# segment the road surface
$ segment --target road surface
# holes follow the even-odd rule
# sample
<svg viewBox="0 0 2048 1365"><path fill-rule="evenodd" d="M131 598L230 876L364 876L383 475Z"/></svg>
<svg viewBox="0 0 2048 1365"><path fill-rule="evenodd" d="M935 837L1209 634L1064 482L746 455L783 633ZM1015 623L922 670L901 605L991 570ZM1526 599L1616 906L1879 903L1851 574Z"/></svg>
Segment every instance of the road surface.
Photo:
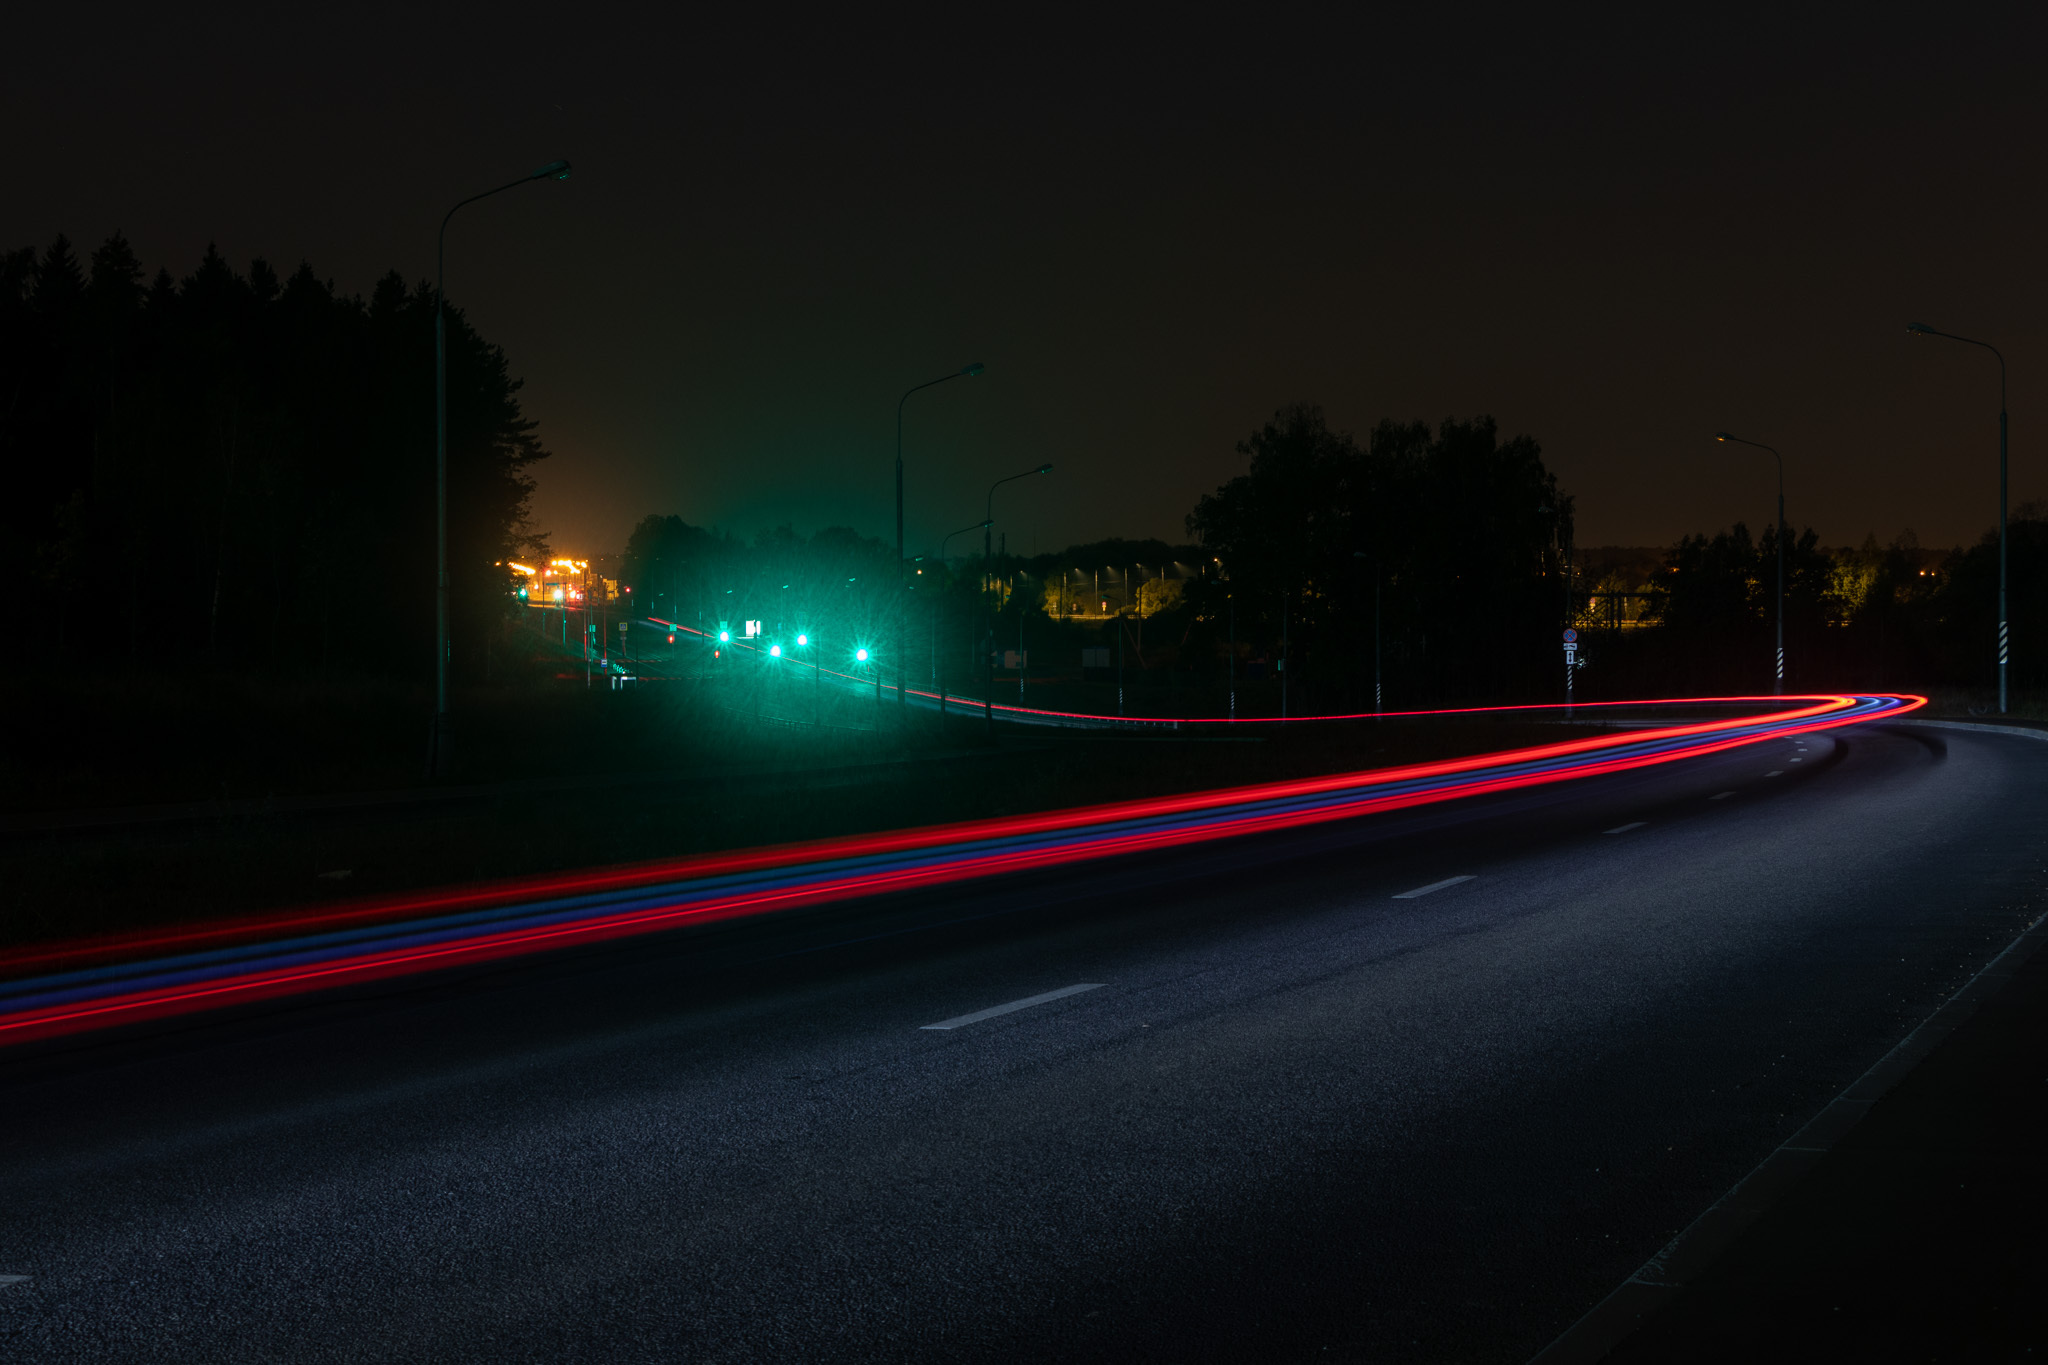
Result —
<svg viewBox="0 0 2048 1365"><path fill-rule="evenodd" d="M0 1054L0 1276L0 1357L11 1361L776 1360L1527 1360L1895 1043L2040 911L2048 743L1897 723L1770 742L1658 768L1128 860L715 927Z"/></svg>

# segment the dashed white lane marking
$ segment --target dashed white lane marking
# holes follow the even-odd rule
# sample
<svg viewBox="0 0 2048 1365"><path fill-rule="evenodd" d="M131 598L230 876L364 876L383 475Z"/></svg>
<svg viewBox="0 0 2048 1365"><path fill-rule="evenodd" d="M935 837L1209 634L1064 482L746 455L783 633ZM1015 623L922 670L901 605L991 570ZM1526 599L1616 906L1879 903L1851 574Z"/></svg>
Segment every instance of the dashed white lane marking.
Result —
<svg viewBox="0 0 2048 1365"><path fill-rule="evenodd" d="M949 1030L1098 988L1107 983L1082 983L999 1005L932 1024L921 1026L921 1030Z"/></svg>
<svg viewBox="0 0 2048 1365"><path fill-rule="evenodd" d="M1641 821L1635 821L1602 832L1608 835L1616 835L1628 832L1646 826L1647 822Z"/></svg>
<svg viewBox="0 0 2048 1365"><path fill-rule="evenodd" d="M1393 899L1409 899L1418 898L1474 879L1474 875L1459 875L1394 895Z"/></svg>
<svg viewBox="0 0 2048 1365"><path fill-rule="evenodd" d="M1795 763L1802 762L1803 758L1796 756L1788 758L1788 762Z"/></svg>
<svg viewBox="0 0 2048 1365"><path fill-rule="evenodd" d="M1736 794L1734 791L1730 790L1716 794L1708 798L1709 800L1716 801L1728 798Z"/></svg>
<svg viewBox="0 0 2048 1365"><path fill-rule="evenodd" d="M0 1288L27 1281L30 1277L22 1275L0 1275Z"/></svg>
<svg viewBox="0 0 2048 1365"><path fill-rule="evenodd" d="M1768 777L1774 777L1784 775L1783 770L1772 770L1765 775Z"/></svg>

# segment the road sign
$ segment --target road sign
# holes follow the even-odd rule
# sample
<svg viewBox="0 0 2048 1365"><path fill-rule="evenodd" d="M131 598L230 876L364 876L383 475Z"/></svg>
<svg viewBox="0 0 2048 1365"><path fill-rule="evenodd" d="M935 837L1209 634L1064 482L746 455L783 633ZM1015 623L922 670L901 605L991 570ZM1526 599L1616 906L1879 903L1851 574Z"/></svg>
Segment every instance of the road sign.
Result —
<svg viewBox="0 0 2048 1365"><path fill-rule="evenodd" d="M1574 644L1578 638L1576 630L1571 628L1566 628L1563 633L1563 639L1567 646Z"/></svg>

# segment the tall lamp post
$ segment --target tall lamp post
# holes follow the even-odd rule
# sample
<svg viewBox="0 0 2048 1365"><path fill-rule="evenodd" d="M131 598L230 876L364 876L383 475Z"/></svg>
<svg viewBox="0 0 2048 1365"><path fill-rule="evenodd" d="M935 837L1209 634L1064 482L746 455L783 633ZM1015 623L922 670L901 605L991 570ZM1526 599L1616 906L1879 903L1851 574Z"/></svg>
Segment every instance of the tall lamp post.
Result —
<svg viewBox="0 0 2048 1365"><path fill-rule="evenodd" d="M915 393L959 377L977 377L985 371L983 362L974 362L959 370L915 386L904 392L899 401L897 419L895 473L895 510L898 590L903 589L904 537L903 495L904 485L902 449L903 414L908 398ZM907 706L907 652L899 600L896 659L898 683L899 714L906 714L901 708ZM878 692L880 684L878 670L877 677Z"/></svg>
<svg viewBox="0 0 2048 1365"><path fill-rule="evenodd" d="M939 662L940 607L942 591L934 591L933 633L933 663L934 685L939 697L939 710L942 717L945 713L946 703L946 693L943 681L943 669ZM975 529L987 529L991 522L986 520L980 524L948 533L942 540L941 553L937 560L942 573L946 563L946 552L952 538Z"/></svg>
<svg viewBox="0 0 2048 1365"><path fill-rule="evenodd" d="M1363 552L1353 552L1353 559L1372 562L1374 572L1374 709L1375 715L1383 710L1381 682L1381 587L1380 562L1376 555L1368 555Z"/></svg>
<svg viewBox="0 0 2048 1365"><path fill-rule="evenodd" d="M1741 444L1768 451L1777 462L1778 477L1777 526L1775 538L1777 553L1777 600L1775 693L1782 694L1784 685L1785 655L1783 635L1785 596L1784 575L1785 544L1787 533L1785 522L1782 457L1775 448L1719 431L1714 438L1720 442Z"/></svg>
<svg viewBox="0 0 2048 1365"><path fill-rule="evenodd" d="M1999 583L1998 606L1998 668L1999 712L2004 715L2008 708L2007 678L2009 647L2009 629L2007 603L2007 435L2008 431L2006 365L2002 352L1989 343L1939 331L1919 323L1909 323L1906 330L1912 334L1945 338L1990 350L1998 360L2000 372L1999 453Z"/></svg>
<svg viewBox="0 0 2048 1365"><path fill-rule="evenodd" d="M447 489L445 349L444 301L445 295L445 239L448 223L463 206L530 182L545 179L567 180L571 170L568 160L556 160L515 181L460 201L444 215L437 239L437 268L435 337L437 529L436 646L436 707L430 738L429 774L436 778L448 776L450 760L448 672L450 653L449 626L449 583L447 561Z"/></svg>
<svg viewBox="0 0 2048 1365"><path fill-rule="evenodd" d="M997 480L990 488L985 506L984 537L984 574L992 570L992 538L990 528L993 522L992 510L994 491L1005 484L1037 475L1050 474L1053 466L1048 462L1029 471ZM991 647L985 657L985 696L984 700L985 724L989 734L993 735L993 717L992 713L994 616L992 611L989 640Z"/></svg>

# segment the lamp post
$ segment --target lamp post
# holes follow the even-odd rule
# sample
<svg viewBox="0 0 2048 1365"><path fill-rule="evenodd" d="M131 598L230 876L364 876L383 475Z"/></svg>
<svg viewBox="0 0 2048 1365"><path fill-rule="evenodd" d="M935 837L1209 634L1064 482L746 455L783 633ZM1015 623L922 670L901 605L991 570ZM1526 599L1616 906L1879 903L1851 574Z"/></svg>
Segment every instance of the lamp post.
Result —
<svg viewBox="0 0 2048 1365"><path fill-rule="evenodd" d="M904 486L902 448L903 414L908 398L917 392L960 377L977 377L985 371L983 362L974 362L961 369L907 389L899 399L896 428L895 489L895 511L898 591L903 590L904 534L903 493ZM906 706L907 680L905 674L907 652L899 602L896 659L898 682L899 714L908 714L901 709ZM878 698L880 684L877 670Z"/></svg>
<svg viewBox="0 0 2048 1365"><path fill-rule="evenodd" d="M938 661L939 656L938 643L940 631L940 609L941 593L934 591L933 633L933 669L935 689L938 693L940 715L944 717L946 706L946 693L943 681L943 670ZM987 529L991 522L986 520L980 524L948 533L943 539L938 562L942 572L946 562L946 551L952 537L977 529Z"/></svg>
<svg viewBox="0 0 2048 1365"><path fill-rule="evenodd" d="M2006 399L2007 387L2006 363L2001 352L1989 343L1938 331L1918 322L1906 325L1909 333L1949 339L1990 350L1998 360L2000 372L1999 453L1999 583L1998 606L1998 668L1999 712L2004 715L2008 708L2007 674L2008 670L2009 636L2007 601L2007 444L2008 422Z"/></svg>
<svg viewBox="0 0 2048 1365"><path fill-rule="evenodd" d="M1376 715L1383 710L1381 683L1381 568L1378 558L1362 552L1353 552L1353 559L1372 562L1374 572L1374 668L1373 672L1374 688L1374 711Z"/></svg>
<svg viewBox="0 0 2048 1365"><path fill-rule="evenodd" d="M437 267L435 337L437 541L436 632L436 708L430 736L429 775L443 778L449 773L450 755L448 688L449 642L449 586L447 560L447 487L444 293L445 289L445 237L448 224L459 208L535 180L569 178L570 162L558 159L515 181L460 201L445 213L437 238Z"/></svg>
<svg viewBox="0 0 2048 1365"><path fill-rule="evenodd" d="M1227 676L1228 688L1227 715L1230 720L1235 721L1235 638L1234 593L1225 588L1228 607L1228 635ZM1218 567L1219 573L1223 573L1222 561L1218 558L1212 558ZM1228 575L1224 574L1225 583L1229 582Z"/></svg>
<svg viewBox="0 0 2048 1365"><path fill-rule="evenodd" d="M985 576L992 568L992 538L990 528L993 522L992 509L994 491L1005 484L1037 475L1049 474L1053 466L1048 462L1032 470L998 480L990 487L985 506L984 537L984 568ZM993 690L993 671L994 613L992 612L989 636L990 647L985 659L985 689L984 710L987 733L993 734L992 696Z"/></svg>
<svg viewBox="0 0 2048 1365"><path fill-rule="evenodd" d="M1741 444L1768 451L1777 462L1778 477L1777 526L1775 538L1777 553L1777 600L1775 693L1782 694L1784 682L1785 658L1783 635L1785 596L1784 579L1784 565L1786 530L1784 508L1782 456L1775 448L1719 431L1714 439L1721 442Z"/></svg>

